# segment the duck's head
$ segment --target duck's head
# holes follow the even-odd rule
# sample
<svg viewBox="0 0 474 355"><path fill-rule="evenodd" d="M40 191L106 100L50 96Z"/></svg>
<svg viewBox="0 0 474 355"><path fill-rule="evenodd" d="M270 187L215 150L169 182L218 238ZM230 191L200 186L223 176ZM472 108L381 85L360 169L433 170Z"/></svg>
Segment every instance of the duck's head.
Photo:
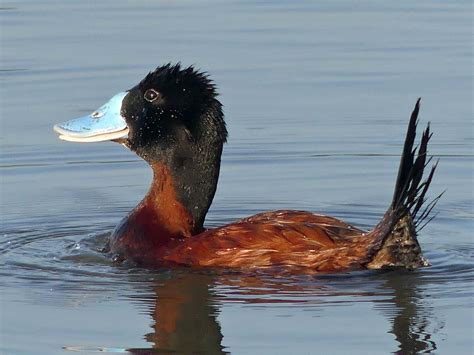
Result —
<svg viewBox="0 0 474 355"><path fill-rule="evenodd" d="M200 72L191 67L183 68L179 65L167 64L149 73L138 85L127 91L118 93L92 114L55 125L54 129L62 140L77 142L95 142L111 140L125 145L150 164L155 171L157 166L168 169L172 177L179 200L192 215L197 229L201 227L215 192L219 172L222 149L227 137L227 133L221 103L216 99L217 93L214 85L205 73Z"/></svg>

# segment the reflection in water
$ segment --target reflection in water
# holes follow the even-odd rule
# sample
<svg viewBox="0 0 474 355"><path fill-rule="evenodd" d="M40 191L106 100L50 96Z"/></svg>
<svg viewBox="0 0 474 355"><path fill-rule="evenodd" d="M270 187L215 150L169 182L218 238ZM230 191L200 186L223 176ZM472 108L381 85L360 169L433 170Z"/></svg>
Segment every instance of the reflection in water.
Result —
<svg viewBox="0 0 474 355"><path fill-rule="evenodd" d="M438 350L436 344L432 338L432 334L436 329L430 330L436 320L432 306L428 300L424 298L419 286L422 282L420 272L397 272L391 273L382 287L393 291L393 298L389 300L381 307L382 311L389 319L392 325L392 329L389 332L395 335L398 345L398 349L394 353L401 354L410 354L427 353Z"/></svg>
<svg viewBox="0 0 474 355"><path fill-rule="evenodd" d="M152 349L127 349L134 354L144 354L156 352L163 352L215 354L222 354L226 353L221 345L222 337L221 329L217 319L218 310L212 288L214 277L208 275L187 273L174 274L170 279L161 282L154 289L156 295L151 314L154 322L152 327L155 332L145 335L146 340L153 345Z"/></svg>
<svg viewBox="0 0 474 355"><path fill-rule="evenodd" d="M303 283L290 277L285 278L285 282L278 278L260 276L218 275L172 272L170 279L160 282L154 286L155 296L150 306L154 332L145 335L146 340L153 345L150 349L127 349L134 354L143 354L159 352L218 354L226 353L222 341L225 329L221 330L217 317L221 301L238 298L240 302L257 303L266 303L283 302L292 304L306 301L292 297L298 294L311 295L319 300L311 303L317 307L330 307L342 291L337 286L337 278L325 277ZM431 304L424 298L419 286L422 281L419 272L394 271L386 273L378 273L368 276L373 281L374 276L379 282L383 277L383 284L378 284L375 289L371 283L370 290L351 294L354 302L365 301L367 296L373 297L375 293L382 291L383 300L375 300L376 306L389 320L391 328L388 332L394 334L399 347L393 351L398 354L411 354L436 351L437 347L430 332L430 325L436 320ZM215 290L216 285L227 287L234 291L224 296ZM347 278L343 283L342 292L347 294ZM329 280L333 281L330 288L325 284ZM393 296L386 300L386 295Z"/></svg>

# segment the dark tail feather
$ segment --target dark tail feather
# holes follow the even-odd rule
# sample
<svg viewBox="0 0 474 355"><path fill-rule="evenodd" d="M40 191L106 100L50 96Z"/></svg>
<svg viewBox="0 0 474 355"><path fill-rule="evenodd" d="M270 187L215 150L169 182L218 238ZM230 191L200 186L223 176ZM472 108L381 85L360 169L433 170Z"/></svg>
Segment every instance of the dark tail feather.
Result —
<svg viewBox="0 0 474 355"><path fill-rule="evenodd" d="M433 165L427 178L422 182L424 171L427 165L431 162L431 158L427 158L427 145L432 135L429 123L422 135L419 147L414 147L420 103L420 99L418 99L410 119L406 136L393 198L391 207L395 214L395 221L409 213L414 223L417 230L421 230L420 226L424 227L423 221L431 221L430 214L438 201L442 194L438 196L425 206L426 202L426 195L437 167L438 161ZM422 210L421 214L418 213Z"/></svg>
<svg viewBox="0 0 474 355"><path fill-rule="evenodd" d="M395 189L391 206L377 225L368 235L373 238L373 243L370 247L366 268L377 269L389 266L402 266L408 268L414 268L429 265L422 255L421 249L416 237L417 233L436 216L430 216L432 211L442 194L427 203L426 196L438 163L437 162L432 166L427 178L423 180L424 171L432 159L427 157L427 146L431 137L429 124L423 133L419 146L414 148L420 103L420 99L418 99L410 119L402 154Z"/></svg>

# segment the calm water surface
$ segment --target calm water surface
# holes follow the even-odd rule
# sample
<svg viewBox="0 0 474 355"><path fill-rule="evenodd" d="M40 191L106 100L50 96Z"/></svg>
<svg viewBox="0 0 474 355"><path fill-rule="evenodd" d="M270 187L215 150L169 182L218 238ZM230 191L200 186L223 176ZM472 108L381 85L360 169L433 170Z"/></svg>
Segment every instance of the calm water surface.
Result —
<svg viewBox="0 0 474 355"><path fill-rule="evenodd" d="M473 352L473 214L472 5L470 1L400 1L396 2L346 1L290 2L148 1L4 1L1 5L1 224L0 245L1 303L0 354L46 354L107 351L144 354L149 352L267 354L286 353L359 354L410 353L468 354ZM216 198L207 218L207 226L216 226L259 211L283 208L303 209L334 215L367 229L375 224L389 204L408 116L417 97L423 96L422 125L431 120L434 133L430 152L441 159L431 195L449 189L437 207L439 216L421 232L420 241L433 267L415 271L368 272L315 276L214 271L148 270L113 263L98 251L119 219L143 197L152 176L146 165L119 145L106 143L84 145L60 142L50 128L54 123L90 112L117 92L131 87L151 69L169 61L196 65L211 74L220 89L230 132Z"/></svg>

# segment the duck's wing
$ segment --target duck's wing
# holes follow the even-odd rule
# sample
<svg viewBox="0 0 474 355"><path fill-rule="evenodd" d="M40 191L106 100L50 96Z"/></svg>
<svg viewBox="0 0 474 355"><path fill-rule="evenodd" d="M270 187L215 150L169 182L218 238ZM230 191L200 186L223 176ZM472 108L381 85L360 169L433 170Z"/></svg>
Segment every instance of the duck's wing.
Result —
<svg viewBox="0 0 474 355"><path fill-rule="evenodd" d="M167 260L182 264L206 266L217 266L250 268L254 267L281 266L309 267L315 270L329 270L346 269L352 266L360 257L357 246L364 235L363 231L337 219L301 211L273 211L259 214L216 229L210 230L199 235L187 239L171 253L167 256Z"/></svg>
<svg viewBox="0 0 474 355"><path fill-rule="evenodd" d="M347 241L356 236L366 232L339 219L332 217L318 214L314 214L306 211L283 210L278 211L264 212L241 220L240 222L255 224L271 224L278 225L293 229L299 230L308 237L312 237L317 241L319 237L322 242L328 238L335 243Z"/></svg>

